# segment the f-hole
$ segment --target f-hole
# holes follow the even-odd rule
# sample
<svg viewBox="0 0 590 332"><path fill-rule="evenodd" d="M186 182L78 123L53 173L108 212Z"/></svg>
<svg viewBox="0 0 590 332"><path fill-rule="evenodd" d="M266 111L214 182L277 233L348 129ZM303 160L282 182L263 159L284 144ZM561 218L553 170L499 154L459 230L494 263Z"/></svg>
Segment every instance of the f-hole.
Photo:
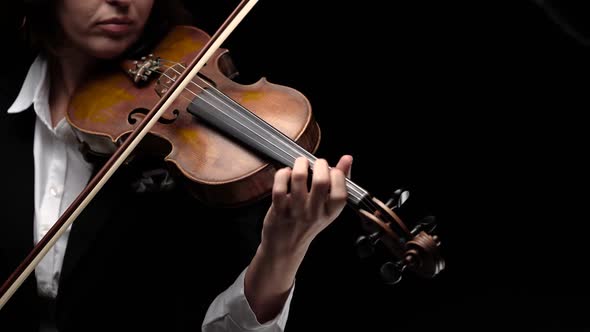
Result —
<svg viewBox="0 0 590 332"><path fill-rule="evenodd" d="M145 116L149 111L148 109L144 108L137 108L130 112L128 116L128 123L133 125L134 124L135 124ZM180 113L178 109L174 109L172 113L174 116L171 118L166 118L162 115L158 120L158 122L164 124L170 124L174 122L178 117Z"/></svg>

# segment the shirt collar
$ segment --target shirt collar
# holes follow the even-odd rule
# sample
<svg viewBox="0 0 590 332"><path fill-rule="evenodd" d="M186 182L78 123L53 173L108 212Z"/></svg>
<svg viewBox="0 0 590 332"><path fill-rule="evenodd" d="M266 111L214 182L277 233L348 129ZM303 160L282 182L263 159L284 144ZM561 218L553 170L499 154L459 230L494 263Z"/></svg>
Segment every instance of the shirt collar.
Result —
<svg viewBox="0 0 590 332"><path fill-rule="evenodd" d="M48 72L48 66L46 58L42 55L38 55L30 67L27 74L20 91L17 97L11 106L7 110L8 113L19 113L29 109L31 105L34 105L34 109L37 115L48 128L52 128L50 119L49 106L49 94L50 82Z"/></svg>
<svg viewBox="0 0 590 332"><path fill-rule="evenodd" d="M47 74L47 61L40 54L31 65L29 69L18 96L8 110L7 113L18 113L27 109L36 101L43 100L43 99L47 100L49 88L49 82L45 82Z"/></svg>

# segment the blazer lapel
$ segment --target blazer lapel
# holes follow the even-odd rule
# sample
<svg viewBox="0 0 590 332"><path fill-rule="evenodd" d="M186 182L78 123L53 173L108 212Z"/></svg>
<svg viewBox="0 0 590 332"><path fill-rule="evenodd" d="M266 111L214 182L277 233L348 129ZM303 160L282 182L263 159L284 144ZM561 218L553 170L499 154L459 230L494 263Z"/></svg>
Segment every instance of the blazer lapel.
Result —
<svg viewBox="0 0 590 332"><path fill-rule="evenodd" d="M33 146L35 119L35 113L31 106L28 110L14 114L0 113L0 139L0 146L7 157L0 165L2 173L3 189L9 191L0 205L0 257L4 266L0 267L0 279L4 280L9 276L2 274L12 273L33 248L34 242L33 236L34 232L34 165ZM112 200L117 198L117 190L108 189L114 185L107 183L92 202L85 209L73 223L69 238L61 274L62 279L71 273L76 264L92 244L95 235L105 223L112 212L113 208Z"/></svg>
<svg viewBox="0 0 590 332"><path fill-rule="evenodd" d="M8 191L0 203L0 259L0 280L5 280L31 251L34 245L33 235L34 231L34 164L33 147L35 120L35 113L32 106L23 112L11 114L0 112L0 140L1 150L6 156L0 164L3 178L2 189ZM112 211L112 201L117 195L116 190L108 190L113 186L108 183L85 209L73 223L69 238L61 274L62 279L71 273L76 264L92 244L95 235L105 223Z"/></svg>
<svg viewBox="0 0 590 332"><path fill-rule="evenodd" d="M6 193L0 201L0 282L4 282L32 250L34 245L34 160L33 149L35 120L36 116L32 106L23 112L11 114L0 111L0 147L5 156L0 163L0 170L2 177L2 189ZM115 179L120 172L116 172L112 181L107 182L105 186L74 222L69 237L63 264L60 283L72 275L77 265L92 245L97 234L105 224L114 211L117 199L121 194ZM26 283L14 297L25 296L30 300L36 293L35 282L35 274L31 273ZM31 302L27 302L30 310L34 311Z"/></svg>
<svg viewBox="0 0 590 332"><path fill-rule="evenodd" d="M0 252L5 259L8 266L1 268L15 269L31 250L33 246L34 184L33 136L34 132L35 114L31 108L27 110L16 114L8 114L4 111L0 116L0 137L4 137L0 141L0 146L5 156L0 165L2 172L2 190L6 191L1 203L0 216Z"/></svg>

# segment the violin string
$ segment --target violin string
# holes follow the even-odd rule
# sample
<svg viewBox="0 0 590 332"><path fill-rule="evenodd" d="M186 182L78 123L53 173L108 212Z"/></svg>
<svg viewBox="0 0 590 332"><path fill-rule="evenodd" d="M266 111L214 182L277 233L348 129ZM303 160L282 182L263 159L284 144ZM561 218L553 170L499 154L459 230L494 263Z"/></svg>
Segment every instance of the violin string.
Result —
<svg viewBox="0 0 590 332"><path fill-rule="evenodd" d="M357 200L359 207L371 213L376 213L379 209L370 197L370 196L367 192L363 193L364 189L356 189L357 185L355 184L347 178L346 180L349 185L348 187L351 191L351 195ZM198 94L186 87L185 91L202 100L221 113L226 114L223 110L220 109ZM229 107L226 103L222 101L216 96L211 93L192 80L189 83L194 85L217 99L224 104ZM153 71L168 78L173 82L175 79L169 76L166 72L162 72L158 70ZM293 159L295 158L292 154L277 147L281 151L282 151L288 155ZM186 99L190 104L193 100L185 96L181 95L182 98ZM181 73L171 66L169 67L178 74ZM276 147L275 144L267 140L267 142ZM218 91L217 89L209 84L211 88ZM223 93L219 92L221 95L225 95ZM252 121L250 118L246 120ZM388 216L388 214L384 214L384 216ZM169 88L169 85L164 87ZM261 138L266 140L263 136ZM368 199L363 199L365 197Z"/></svg>
<svg viewBox="0 0 590 332"><path fill-rule="evenodd" d="M266 130L260 126L261 120L249 112L235 112L264 132L271 135L273 134L267 131L270 129L275 129L275 134L280 137L275 137L279 142L283 143L286 147L291 149L295 154L289 152L277 146L263 137L261 137L271 144L272 144L278 149L287 154L293 161L299 155L307 157L312 167L317 158L301 147L297 145L292 146L287 143L288 138L285 139L284 135L271 126L267 126ZM229 109L233 108L228 102L221 99L191 79L191 83L213 98L215 99ZM227 98L230 103L234 101L221 92L208 82L202 79L199 79L207 85L209 89L213 90L222 96ZM180 66L184 70L184 65L166 60L164 60ZM169 68L179 74L181 73L175 69L174 66L170 66ZM194 92L189 90L195 97L200 97ZM210 104L203 98L200 99ZM218 110L221 111L218 107L214 107ZM168 78L171 78L167 75Z"/></svg>
<svg viewBox="0 0 590 332"><path fill-rule="evenodd" d="M240 108L244 108L244 112L235 112L242 116L245 120L249 121L265 133L270 135L269 130L275 133L279 142L281 142L288 148L290 148L300 155L305 155L313 166L313 162L317 159L314 155L310 153L297 144L291 145L286 142L293 142L282 133L240 105L236 103ZM230 109L233 109L229 103L235 103L233 100L205 80L198 78L203 82L212 90L216 91L221 96L227 99L227 103L212 93L202 87L194 81L190 82L223 104ZM360 202L362 197L368 196L368 193L353 182L347 178L346 180L349 188L353 193L355 198ZM183 65L166 60L163 60L180 66L185 69ZM178 74L181 74L172 66L169 67ZM292 155L285 151L292 159L296 158ZM261 136L261 138L274 145L273 143ZM194 95L198 97L196 93L189 91ZM206 102L206 99L200 98ZM261 127L263 124L265 128ZM167 74L166 76L170 78Z"/></svg>
<svg viewBox="0 0 590 332"><path fill-rule="evenodd" d="M373 201L370 197L369 193L346 177L347 187L350 191L352 196L356 199L356 202L366 210L373 213L379 210L378 206ZM232 109L227 103L221 100L206 89L205 89L195 82L191 80L191 83L224 104L229 108ZM230 102L234 101L218 90L208 82L200 78L199 79L207 84L211 89L217 91L222 96L226 97ZM190 89L187 89L190 93L204 101L216 109L225 114L221 109L212 105L206 100L198 95ZM245 114L239 114L247 120L260 127L256 122L244 115L247 114L252 114L246 110ZM312 158L316 158L311 154L302 148L301 147L302 152ZM267 124L272 129L278 132L279 135L284 136L283 134L277 131L277 129ZM266 140L269 144L276 145L270 141L259 135L262 139ZM178 74L181 74L171 65L170 68ZM176 65L177 64L183 68L182 64L167 61ZM294 156L286 152L292 159ZM163 74L172 80L174 80L167 75ZM291 147L288 143L287 147ZM364 196L368 199L363 199ZM300 146L296 145L294 146L298 147Z"/></svg>
<svg viewBox="0 0 590 332"><path fill-rule="evenodd" d="M220 91L210 83L202 78L197 78L209 87L206 89L191 79L190 85L192 84L221 103L226 107L261 129L263 133L272 135L273 131L276 134L275 139L296 153L294 155L282 149L272 142L250 128L251 131L267 142L275 147L280 151L285 153L294 160L297 154L306 156L312 165L317 158L312 154L297 144L286 144L292 142L288 137L237 103L227 95ZM351 196L355 198L359 206L363 207L367 211L374 213L382 210L371 198L370 194L346 177L347 187L350 191ZM193 91L187 88L184 88L194 96L200 99L221 113L231 118L233 117ZM178 65L184 70L187 70L182 64L163 59L162 60L174 64L168 67L178 74L182 74L173 66ZM382 218L386 219L390 222L395 222L388 213L382 213ZM227 100L227 102L210 92L208 89L211 89ZM172 81L175 81L166 74L161 72L160 74L164 75ZM232 107L228 102L237 105L238 109ZM267 129L260 127L261 123L266 125ZM190 103L193 101L185 97ZM238 110L242 108L242 113ZM293 147L299 148L299 151Z"/></svg>
<svg viewBox="0 0 590 332"><path fill-rule="evenodd" d="M285 154L293 160L297 157L290 152L278 146L274 143L251 129L250 131L257 135L260 138L276 148L279 151ZM227 115L227 113L218 107L213 105L208 101L190 89L185 89L194 96L202 100L221 113ZM352 195L356 200L360 202L362 197L362 193L359 197L359 192L355 192L355 188L352 188ZM227 106L231 107L225 103L216 96L208 92L206 93L210 94L214 98L223 103ZM181 96L191 103L193 101L185 96ZM197 83L191 82L197 86L202 89ZM245 119L251 122L253 121L250 119ZM233 127L234 130L238 128ZM244 114L239 114L242 115L244 118ZM204 88L203 91L207 91ZM285 144L284 142L281 143ZM165 74L164 75L169 76Z"/></svg>
<svg viewBox="0 0 590 332"><path fill-rule="evenodd" d="M288 144L287 142L292 143L291 139L246 109L236 103L238 109L237 113L242 116L245 120L249 121L262 130L264 134L272 134L267 131L273 131L277 136L278 141L283 143L288 148L299 148L299 151L295 149L295 154L306 155L311 160L310 163L317 158L297 144ZM369 193L346 177L347 187L351 191L351 196L357 199L355 203L364 205L368 202L370 206L366 206L364 207L371 211L376 211L377 207L372 204L373 203L371 199L364 200L361 198L365 197L370 198ZM228 102L225 102L207 89L203 89L200 85L193 81L191 83L198 87L208 94L222 103L231 110L237 111L228 103L235 103L233 100L206 81L201 78L199 79L206 83L210 89L217 92L222 97L226 98ZM259 137L274 145L273 143L259 134ZM293 155L286 152L292 159L294 159ZM239 112L239 108L243 108L243 112ZM265 126L267 130L261 127L261 124ZM177 69L172 68L172 69L178 73ZM195 92L191 91L192 94L196 96Z"/></svg>
<svg viewBox="0 0 590 332"><path fill-rule="evenodd" d="M309 161L313 163L314 156L307 151L301 148L302 151L295 150L295 155L278 146L272 142L258 134L258 136L272 145L280 151L288 155L293 161L298 153L302 154L303 151L311 160ZM362 189L348 179L347 180L351 193L358 202L361 202L361 198L369 194L367 193L362 193ZM231 109L231 105L221 99L197 83L191 80L190 84L192 84L199 88L226 106ZM218 107L213 105L200 95L189 89L184 88L190 93L196 97L199 98L223 114L229 116L228 114ZM262 127L251 118L239 112L236 112L246 120L258 127L264 131ZM233 101L218 90L209 83L201 79L209 88L214 90L224 96ZM157 70L154 71L166 77L173 81L174 79L165 73ZM294 150L292 147L279 139L278 141L284 144L285 146ZM181 73L172 66L169 66L169 68L179 74ZM184 68L181 64L172 62L167 60L164 60L180 66ZM193 101L185 96L182 96L189 102ZM277 129L271 126L270 127L276 130Z"/></svg>
<svg viewBox="0 0 590 332"><path fill-rule="evenodd" d="M275 153L281 153L287 156L291 161L297 158L293 154L286 150L278 146L277 144L270 141L262 136L251 128L249 128L251 133L255 134L256 136L265 141L270 145L277 149L274 150ZM187 88L184 90L193 95L193 96L202 100L207 104L220 113L220 114L225 115L231 118L229 114L219 107L214 105L209 101L202 96ZM193 99L182 96L185 99L190 103L193 103ZM228 123L231 128L237 131L240 129ZM219 102L219 98L216 98ZM213 95L214 98L216 97Z"/></svg>

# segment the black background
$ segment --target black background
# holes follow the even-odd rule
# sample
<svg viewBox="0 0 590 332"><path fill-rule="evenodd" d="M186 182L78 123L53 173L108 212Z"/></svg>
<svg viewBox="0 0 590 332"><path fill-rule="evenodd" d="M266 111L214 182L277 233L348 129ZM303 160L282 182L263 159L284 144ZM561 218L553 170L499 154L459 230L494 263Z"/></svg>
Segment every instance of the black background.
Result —
<svg viewBox="0 0 590 332"><path fill-rule="evenodd" d="M260 2L227 42L246 83L265 75L270 81L297 88L309 98L323 133L319 155L334 163L341 153L354 155L353 180L384 200L398 186L409 187L413 198L438 217L447 269L434 280L421 280L410 275L394 288L380 283L375 262L357 260L352 243L356 234L356 215L348 211L316 241L299 275L289 326L294 331L315 328L377 330L423 329L439 326L476 329L496 324L505 325L516 323L531 327L581 326L588 298L586 263L586 224L583 156L588 138L583 119L587 104L589 49L562 31L535 3L523 1L491 2L455 2L423 1L387 3L376 1L322 3L301 1L293 2Z"/></svg>
<svg viewBox="0 0 590 332"><path fill-rule="evenodd" d="M583 326L588 299L586 263L586 191L583 161L588 137L584 117L588 107L589 49L562 31L537 4L526 1L496 1L328 2L300 1L260 2L226 43L246 83L264 76L273 82L297 88L309 98L323 133L321 149L316 153L334 163L344 152L355 156L352 179L384 201L399 186L410 188L412 198L437 216L447 269L433 280L422 280L408 274L395 288L380 283L377 262L357 260L352 243L356 235L357 216L349 210L317 239L301 269L288 327L297 331L315 329L385 331L426 329L440 326L478 330L488 326L517 324L528 327ZM197 19L208 14L195 9Z"/></svg>
<svg viewBox="0 0 590 332"><path fill-rule="evenodd" d="M586 269L587 191L584 159L588 149L587 121L590 49L564 32L533 1L400 1L324 2L303 0L295 1L260 1L225 43L240 72L239 82L251 83L264 76L271 82L296 88L309 99L322 132L321 146L316 154L334 164L342 153L354 155L352 180L384 201L399 186L410 188L411 198L436 216L447 268L433 280L421 279L409 274L394 287L381 284L376 260L358 260L352 243L358 234L358 218L350 208L316 239L299 273L287 329L293 331L350 329L368 331L424 330L441 326L477 330L490 326L563 327L583 326L590 293ZM195 24L212 34L238 1L218 0L205 5L186 2L195 16Z"/></svg>

